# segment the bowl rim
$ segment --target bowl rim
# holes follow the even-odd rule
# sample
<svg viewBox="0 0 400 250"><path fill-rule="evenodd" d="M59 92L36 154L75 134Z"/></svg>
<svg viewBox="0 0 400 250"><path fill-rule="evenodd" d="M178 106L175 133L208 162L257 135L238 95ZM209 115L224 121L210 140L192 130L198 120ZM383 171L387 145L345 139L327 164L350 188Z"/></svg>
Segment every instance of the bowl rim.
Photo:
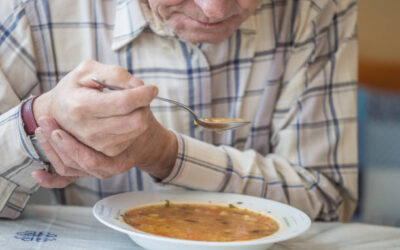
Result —
<svg viewBox="0 0 400 250"><path fill-rule="evenodd" d="M103 224L117 231L127 234L134 240L134 238L139 238L149 240L157 240L166 243L181 244L181 245L227 247L230 246L250 246L268 244L279 242L296 237L305 232L311 227L311 220L307 214L300 210L292 206L283 203L268 199L259 197L241 194L233 193L208 192L202 191L192 191L170 190L162 190L158 191L136 191L120 193L107 197L96 202L92 209L92 213L97 220ZM104 219L97 213L98 207L108 200L124 195L134 195L139 193L146 194L162 193L174 195L188 193L197 193L219 195L232 195L240 197L241 196L256 200L263 200L296 212L300 214L305 220L296 232L287 233L274 237L267 236L251 240L239 241L217 242L219 241L200 241L180 239L157 235L134 229L128 230L111 223ZM193 201L188 203L196 204ZM146 206L147 205L141 205L137 207ZM148 205L152 204L150 201ZM272 215L271 217L276 220Z"/></svg>

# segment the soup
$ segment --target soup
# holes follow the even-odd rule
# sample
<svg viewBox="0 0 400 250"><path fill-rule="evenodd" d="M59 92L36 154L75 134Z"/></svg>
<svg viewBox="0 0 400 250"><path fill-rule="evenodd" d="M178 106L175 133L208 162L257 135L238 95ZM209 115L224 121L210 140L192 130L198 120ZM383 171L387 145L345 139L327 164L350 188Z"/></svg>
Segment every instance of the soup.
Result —
<svg viewBox="0 0 400 250"><path fill-rule="evenodd" d="M235 118L201 118L200 120L207 122L225 123L238 122L250 122L248 121L243 119Z"/></svg>
<svg viewBox="0 0 400 250"><path fill-rule="evenodd" d="M134 228L152 234L168 237L188 240L205 241L219 241L223 242L232 241L242 241L255 239L271 235L279 229L278 223L270 217L244 209L240 209L232 205L224 206L201 204L172 204L168 202L164 205L155 205L137 208L129 211L122 215L125 222Z"/></svg>

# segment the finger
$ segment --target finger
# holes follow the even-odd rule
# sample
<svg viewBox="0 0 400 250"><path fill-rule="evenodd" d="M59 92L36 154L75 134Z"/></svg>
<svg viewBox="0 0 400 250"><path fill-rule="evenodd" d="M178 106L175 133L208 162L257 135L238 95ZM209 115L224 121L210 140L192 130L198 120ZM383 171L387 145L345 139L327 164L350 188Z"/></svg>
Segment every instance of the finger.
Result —
<svg viewBox="0 0 400 250"><path fill-rule="evenodd" d="M99 85L92 81L91 78L95 78L105 83L115 86L123 88L127 88L134 87L129 85L133 81L132 76L127 70L120 66L103 64L98 62L94 60L87 60L83 61L71 72L74 78L77 79L80 85L88 87L99 86Z"/></svg>
<svg viewBox="0 0 400 250"><path fill-rule="evenodd" d="M110 177L114 170L108 166L113 166L112 162L113 163L112 159L79 142L73 137L64 131L59 129L53 131L51 137L54 144L61 154L67 155L76 162L79 163L79 168L83 171L89 174L98 178L106 178Z"/></svg>
<svg viewBox="0 0 400 250"><path fill-rule="evenodd" d="M51 145L51 141L50 139L52 130L59 129L59 127L55 120L49 117L41 117L38 121L39 126L40 126L35 132L40 144L42 149L46 151L47 153L48 154L58 162L58 160L62 162L64 166L72 167L76 167L77 165L78 164L67 156L58 154L57 150Z"/></svg>
<svg viewBox="0 0 400 250"><path fill-rule="evenodd" d="M143 108L138 110L137 110L126 116L121 116L105 118L102 118L98 121L98 125L94 126L84 143L110 157L116 156L121 153L127 148L150 127L154 119L149 108Z"/></svg>
<svg viewBox="0 0 400 250"><path fill-rule="evenodd" d="M40 186L47 188L63 188L65 187L77 179L77 177L66 177L60 176L56 174L51 174L44 171L38 170L32 172L32 177L38 182Z"/></svg>
<svg viewBox="0 0 400 250"><path fill-rule="evenodd" d="M90 113L97 117L107 117L119 115L125 115L130 113L140 108L144 107L149 106L152 100L157 96L158 92L157 86L149 85L145 85L139 87L117 91L107 92L103 92L96 90L91 91L85 93L85 111Z"/></svg>
<svg viewBox="0 0 400 250"><path fill-rule="evenodd" d="M121 116L117 116L102 118L99 119L94 126L93 131L96 135L100 134L106 136L110 135L111 136L121 135L125 137L129 137L128 140L135 137L143 132L149 125L152 121L151 112L149 108L141 108L134 111L129 114ZM105 140L107 138L102 138L98 136L95 137L101 140Z"/></svg>
<svg viewBox="0 0 400 250"><path fill-rule="evenodd" d="M63 154L59 154L56 149L51 143L51 134L53 130L59 129L57 122L53 119L49 117L42 117L38 119L39 128L35 132L41 147L49 157L53 160L52 164L54 165L55 169L58 173L62 175L75 176L81 176L78 174L85 174L76 171L75 172L73 168L77 168L78 164L69 157ZM72 168L68 173L66 167Z"/></svg>
<svg viewBox="0 0 400 250"><path fill-rule="evenodd" d="M132 142L131 141L127 141L116 145L112 145L103 147L100 152L101 152L107 156L110 157L115 157L119 155L125 151L125 150L131 146Z"/></svg>
<svg viewBox="0 0 400 250"><path fill-rule="evenodd" d="M83 85L90 88L102 89L106 88L110 90L120 90L133 88L142 86L144 85L143 81L138 78L135 78L132 74L129 79L126 81L119 83L113 83L109 81L105 80L100 80L95 76L91 77L92 82L85 82Z"/></svg>
<svg viewBox="0 0 400 250"><path fill-rule="evenodd" d="M80 176L84 177L89 175L88 174L82 171L80 171L75 168L73 168L68 165L66 165L59 155L54 149L47 139L46 140L45 132L42 131L44 130L40 127L36 129L35 133L40 146L43 151L57 173L63 176ZM75 163L71 163L69 164L78 165ZM70 159L69 162L73 162Z"/></svg>
<svg viewBox="0 0 400 250"><path fill-rule="evenodd" d="M91 79L94 78L108 85L123 89L136 87L137 86L143 85L143 82L137 78L136 78L131 74L124 68L120 66L103 64L95 61L87 61L89 62L84 62L78 66L78 70L84 68L85 72L89 72L85 76L80 83L84 86L88 87L94 83Z"/></svg>
<svg viewBox="0 0 400 250"><path fill-rule="evenodd" d="M137 107L148 106L152 99L157 95L158 91L156 87L151 85L145 86L143 82L140 79L136 78L125 69L120 66L102 64L93 60L89 60L81 63L73 72L74 77L80 86L84 86L92 89L90 96L85 96L90 106L94 106L100 108L100 111L99 115L111 115L116 114L115 109L123 114L128 113ZM108 85L123 89L130 89L138 87L146 87L138 91L129 92L123 91L106 92L98 91L103 87L92 80L94 78ZM101 110L105 106L106 108L111 107L111 111L107 113L107 110L101 111ZM106 94L110 94L106 100L103 100ZM93 105L90 101L94 101Z"/></svg>

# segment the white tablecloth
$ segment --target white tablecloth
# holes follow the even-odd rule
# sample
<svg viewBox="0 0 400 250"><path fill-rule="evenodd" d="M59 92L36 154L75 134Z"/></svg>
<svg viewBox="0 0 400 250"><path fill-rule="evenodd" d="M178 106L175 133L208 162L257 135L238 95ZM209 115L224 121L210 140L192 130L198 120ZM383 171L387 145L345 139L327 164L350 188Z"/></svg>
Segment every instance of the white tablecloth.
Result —
<svg viewBox="0 0 400 250"><path fill-rule="evenodd" d="M32 205L27 207L22 218L15 220L0 219L0 249L44 249L59 250L90 249L119 249L142 250L142 248L136 245L127 235L113 230L103 225L94 218L89 207L55 206ZM396 228L354 223L343 224L341 223L313 223L312 227L305 233L297 238L274 245L271 249L275 250L290 249L400 249L400 228Z"/></svg>

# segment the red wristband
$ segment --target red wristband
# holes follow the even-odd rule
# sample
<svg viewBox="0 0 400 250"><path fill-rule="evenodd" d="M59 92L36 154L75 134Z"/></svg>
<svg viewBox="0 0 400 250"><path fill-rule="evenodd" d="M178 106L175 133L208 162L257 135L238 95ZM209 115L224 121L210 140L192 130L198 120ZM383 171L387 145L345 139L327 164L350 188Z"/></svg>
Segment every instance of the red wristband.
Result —
<svg viewBox="0 0 400 250"><path fill-rule="evenodd" d="M33 109L33 104L35 100L38 97L34 97L23 103L21 110L21 114L24 125L24 129L27 135L32 135L34 134L36 129L38 126L34 116Z"/></svg>

